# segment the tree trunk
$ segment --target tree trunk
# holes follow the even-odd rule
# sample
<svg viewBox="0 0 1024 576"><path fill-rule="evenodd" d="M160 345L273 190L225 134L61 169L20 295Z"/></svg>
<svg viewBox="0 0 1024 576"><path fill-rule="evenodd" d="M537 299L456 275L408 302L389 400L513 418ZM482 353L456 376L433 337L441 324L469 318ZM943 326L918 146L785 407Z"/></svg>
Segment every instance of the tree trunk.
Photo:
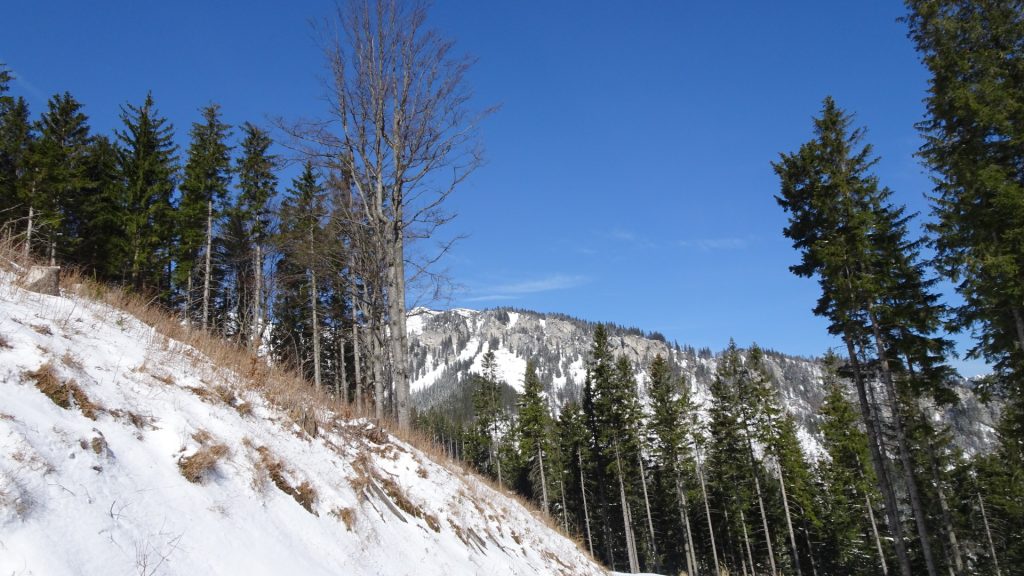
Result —
<svg viewBox="0 0 1024 576"><path fill-rule="evenodd" d="M740 509L740 517L743 537L749 565L752 575L755 571L755 568L749 536L745 521L745 515L742 509Z"/></svg>
<svg viewBox="0 0 1024 576"><path fill-rule="evenodd" d="M258 352L261 342L262 324L263 265L263 256L261 244L257 241L255 246L254 263L254 278L252 310L252 324L251 346L252 350ZM314 333L316 333L316 327L314 327Z"/></svg>
<svg viewBox="0 0 1024 576"><path fill-rule="evenodd" d="M309 271L310 283L310 304L312 332L314 379L314 384L317 391L321 390L322 383L321 376L321 351L320 347L321 343L318 310L318 296L316 272L311 267Z"/></svg>
<svg viewBox="0 0 1024 576"><path fill-rule="evenodd" d="M866 505L873 535L880 561L880 564L883 576L887 576L888 572L887 563L873 512L873 506L869 494L865 493Z"/></svg>
<svg viewBox="0 0 1024 576"><path fill-rule="evenodd" d="M684 543L685 548L688 576L697 576L697 567L690 523L689 522L687 509L688 507L685 491L682 486L682 482L677 473L676 480L676 489L680 504L680 512L686 539Z"/></svg>
<svg viewBox="0 0 1024 576"><path fill-rule="evenodd" d="M361 416L365 415L365 408L363 394L363 385L361 373L360 344L358 313L358 307L356 303L356 291L354 286L352 292L352 341L353 353L354 375L355 398L357 409L357 413Z"/></svg>
<svg viewBox="0 0 1024 576"><path fill-rule="evenodd" d="M701 462L699 449L694 442L697 472L703 498L713 556L714 565L715 569L714 576L721 576L721 571L715 539L711 514Z"/></svg>
<svg viewBox="0 0 1024 576"><path fill-rule="evenodd" d="M202 304L202 321L201 325L204 331L208 328L209 308L211 285L212 251L212 235L213 215L212 200L208 200L208 206L206 240L206 245L204 257L204 282Z"/></svg>
<svg viewBox="0 0 1024 576"><path fill-rule="evenodd" d="M404 225L400 214L396 214L396 220L392 224L391 286L388 294L390 309L390 319L392 354L392 373L394 386L397 420L400 429L408 429L410 425L410 394L409 369L407 355L407 345L405 295L404 238Z"/></svg>
<svg viewBox="0 0 1024 576"><path fill-rule="evenodd" d="M640 469L641 480L642 484L646 515L649 530L651 551L653 558L657 558L657 549L649 499L643 461L639 453L638 454L638 462Z"/></svg>
<svg viewBox="0 0 1024 576"><path fill-rule="evenodd" d="M631 522L631 517L625 491L620 458L617 443L615 449L617 476L620 492L620 499L622 510L628 559L630 567L630 572L635 574L639 572L639 564L635 546L635 542Z"/></svg>
<svg viewBox="0 0 1024 576"><path fill-rule="evenodd" d="M549 513L548 504L548 497L546 483L546 479L544 467L543 454L539 443L538 442L537 450L537 454L539 462L542 488L542 508L545 514Z"/></svg>
<svg viewBox="0 0 1024 576"><path fill-rule="evenodd" d="M747 434L748 449L751 466L751 471L755 484L755 489L763 527L768 554L771 573L774 576L778 576L771 539L763 497L758 475L757 470L757 464L755 459L749 430L746 430Z"/></svg>
<svg viewBox="0 0 1024 576"><path fill-rule="evenodd" d="M594 553L589 514L586 497L586 491L583 470L581 451L578 449L577 453L580 475L581 494L584 514L586 533L589 551L592 557Z"/></svg>
<svg viewBox="0 0 1024 576"><path fill-rule="evenodd" d="M349 401L346 368L345 349L344 332L339 321L339 326L336 332L338 343L338 370L335 371L339 373L339 382L336 393L339 397L343 398L346 403Z"/></svg>
<svg viewBox="0 0 1024 576"><path fill-rule="evenodd" d="M783 471L780 463L779 468L779 477L783 506L792 549L794 568L797 576L801 576L801 571L798 548L792 524Z"/></svg>
<svg viewBox="0 0 1024 576"><path fill-rule="evenodd" d="M964 572L964 565L957 536L953 524L947 499L942 484L941 475L935 451L934 443L929 439L928 444L932 476L940 506L941 515L949 546L948 554L952 556L950 563L955 576L962 576Z"/></svg>
<svg viewBox="0 0 1024 576"><path fill-rule="evenodd" d="M1001 576L1001 574L993 541L988 521L984 503L980 493L977 495L981 512L987 540L996 576Z"/></svg>
<svg viewBox="0 0 1024 576"><path fill-rule="evenodd" d="M887 516L888 524L900 570L902 576L913 576L904 540L903 531L899 516L895 494L889 479L881 449L881 440L868 396L858 358L850 334L845 334L844 338L854 375L854 380L862 415L869 440L869 450L877 481L884 500L884 508Z"/></svg>
<svg viewBox="0 0 1024 576"><path fill-rule="evenodd" d="M569 534L568 523L568 517L565 497L564 468L560 476L560 482L561 512L563 523L563 532L567 535Z"/></svg>
<svg viewBox="0 0 1024 576"><path fill-rule="evenodd" d="M888 362L885 344L872 306L868 304L867 308L872 327L883 382L892 413L893 426L896 435L898 450L904 474L907 490L909 494L917 528L921 549L929 576L938 576L931 547L924 509L916 482L913 463L904 429L898 396Z"/></svg>
<svg viewBox="0 0 1024 576"><path fill-rule="evenodd" d="M26 237L23 256L27 263L31 254L31 248L34 219L34 207L30 202L29 206L29 210L26 233ZM35 185L33 182L33 196L35 193Z"/></svg>
<svg viewBox="0 0 1024 576"><path fill-rule="evenodd" d="M1012 306L1012 313L1014 318L1014 322L1017 334L1017 341L1018 349L1024 352L1024 314L1022 314L1021 308L1017 306Z"/></svg>

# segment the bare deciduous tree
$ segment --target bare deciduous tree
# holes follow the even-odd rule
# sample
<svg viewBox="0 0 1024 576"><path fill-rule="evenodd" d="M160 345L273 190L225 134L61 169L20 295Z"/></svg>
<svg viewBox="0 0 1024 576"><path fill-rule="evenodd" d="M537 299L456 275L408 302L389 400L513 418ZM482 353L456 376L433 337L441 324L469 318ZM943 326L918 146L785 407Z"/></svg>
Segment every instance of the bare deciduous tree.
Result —
<svg viewBox="0 0 1024 576"><path fill-rule="evenodd" d="M453 43L426 26L427 6L422 1L376 0L348 0L339 5L335 18L323 29L330 76L328 87L330 118L321 122L306 122L289 130L302 144L308 158L335 173L342 174L364 212L355 224L364 227L381 251L376 255L386 272L384 286L377 287L386 298L387 345L379 353L390 355L395 414L401 427L409 426L409 375L406 334L406 241L431 237L438 228L452 219L443 206L446 199L482 161L475 143L477 122L490 111L474 115L469 108L470 93L464 80L473 60L453 56ZM422 263L412 262L411 270L422 270Z"/></svg>

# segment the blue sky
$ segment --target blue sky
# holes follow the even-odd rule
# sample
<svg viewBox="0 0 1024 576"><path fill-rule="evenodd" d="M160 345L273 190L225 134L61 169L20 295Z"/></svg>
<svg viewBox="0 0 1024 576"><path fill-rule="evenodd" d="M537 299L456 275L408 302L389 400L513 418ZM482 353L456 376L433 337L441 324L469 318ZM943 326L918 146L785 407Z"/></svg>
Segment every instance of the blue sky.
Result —
<svg viewBox="0 0 1024 576"><path fill-rule="evenodd" d="M481 128L487 163L452 197L449 207L460 215L446 233L467 235L444 263L459 287L450 305L476 308L509 305L656 330L682 343L721 349L730 339L813 356L836 344L810 311L819 292L816 283L788 273L797 256L781 233L786 218L773 199L779 185L769 163L811 137L811 119L827 94L856 116L881 159L876 172L900 202L927 216L928 178L913 155L920 142L913 125L922 118L927 75L898 21L903 5L894 0L684 2L515 1L436 0L431 23L478 60L469 77L477 107L502 106ZM125 102L140 103L148 89L175 126L183 150L198 108L212 101L220 103L228 123L323 115L323 61L309 22L331 15L334 3L325 0L202 2L12 0L4 3L5 33L0 39L0 56L19 76L13 92L26 96L37 114L51 93L67 90L82 102L95 130L108 133L119 125L118 108ZM957 363L969 375L985 369L979 362Z"/></svg>

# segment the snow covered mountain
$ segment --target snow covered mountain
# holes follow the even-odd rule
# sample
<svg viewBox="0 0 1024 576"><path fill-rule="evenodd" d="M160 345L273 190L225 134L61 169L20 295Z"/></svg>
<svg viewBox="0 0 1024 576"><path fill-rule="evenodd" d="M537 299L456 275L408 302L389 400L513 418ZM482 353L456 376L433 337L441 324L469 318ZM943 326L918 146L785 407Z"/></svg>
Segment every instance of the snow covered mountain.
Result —
<svg viewBox="0 0 1024 576"><path fill-rule="evenodd" d="M501 379L520 392L527 359L534 360L554 409L569 399L579 397L595 324L562 315L503 309L479 311L458 309L440 312L420 308L413 311L408 323L413 371L413 400L421 410L437 406L467 405L468 374L481 372L482 357L489 349L494 351ZM710 387L720 355L709 350L671 344L658 334L648 334L636 329L611 326L608 331L614 354L627 356L635 368L642 401L646 398L646 369L657 354L670 359L677 372L690 387L692 399L706 409ZM820 363L814 359L791 356L768 350L766 359L786 408L798 421L801 440L809 455L816 456L822 451L817 440L819 426L818 411L824 399ZM961 402L938 416L953 426L958 443L969 453L984 450L994 442L993 424L999 419L995 408L982 404L966 380L956 383Z"/></svg>
<svg viewBox="0 0 1024 576"><path fill-rule="evenodd" d="M346 418L343 410L253 358L198 336L184 338L185 329L167 319L140 317L80 294L49 297L16 288L9 272L0 272L0 574L38 575L177 574L429 575L484 574L598 575L606 572L534 512L448 461L437 458L363 420Z"/></svg>

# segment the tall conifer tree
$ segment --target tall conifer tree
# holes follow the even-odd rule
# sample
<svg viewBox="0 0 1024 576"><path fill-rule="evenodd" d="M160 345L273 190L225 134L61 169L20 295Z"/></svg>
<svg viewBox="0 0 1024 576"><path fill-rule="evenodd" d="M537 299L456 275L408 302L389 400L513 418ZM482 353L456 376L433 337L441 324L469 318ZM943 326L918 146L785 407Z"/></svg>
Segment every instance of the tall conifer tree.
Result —
<svg viewBox="0 0 1024 576"><path fill-rule="evenodd" d="M120 178L123 183L119 212L123 234L118 246L121 257L124 280L137 290L158 293L165 301L169 297L172 241L174 218L172 201L177 175L177 147L173 141L173 127L156 110L151 92L140 107L128 103L122 108L121 119L125 128L116 133L120 145L119 164Z"/></svg>

